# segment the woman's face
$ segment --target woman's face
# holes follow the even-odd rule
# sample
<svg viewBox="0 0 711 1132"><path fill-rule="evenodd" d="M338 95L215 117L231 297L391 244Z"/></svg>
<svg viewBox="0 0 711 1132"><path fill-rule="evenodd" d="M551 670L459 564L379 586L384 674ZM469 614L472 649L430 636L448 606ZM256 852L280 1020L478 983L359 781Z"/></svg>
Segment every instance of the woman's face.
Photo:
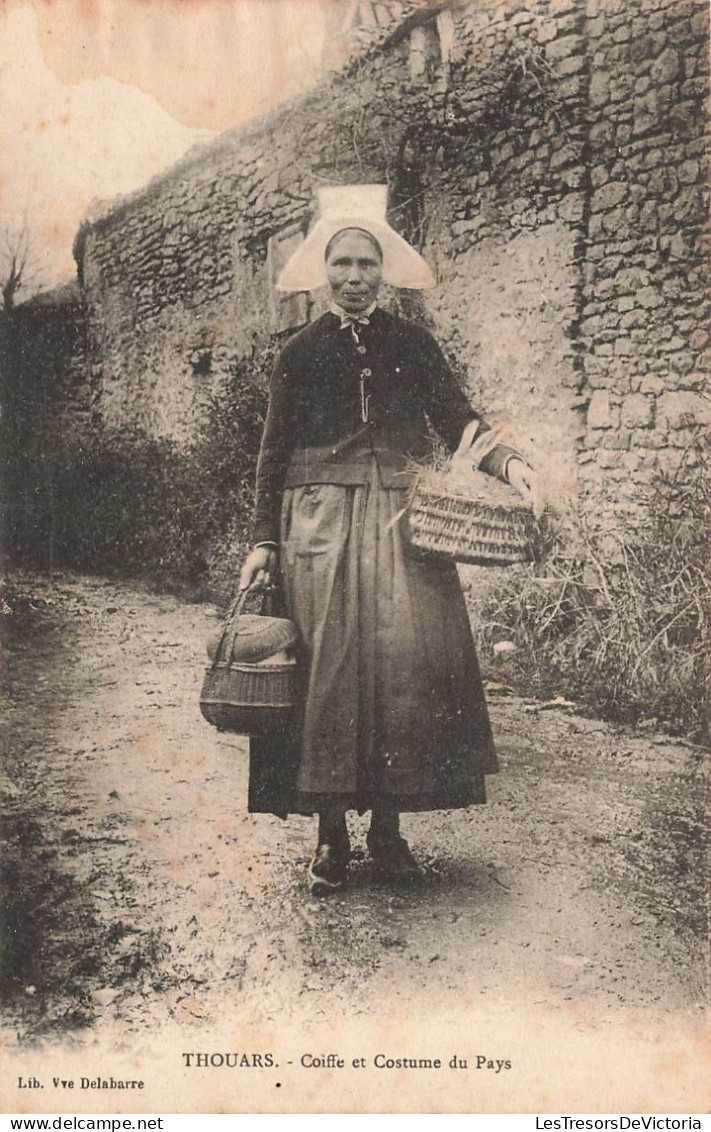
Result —
<svg viewBox="0 0 711 1132"><path fill-rule="evenodd" d="M359 313L368 308L376 299L382 280L382 260L374 243L356 230L347 229L335 238L326 260L326 273L334 300L346 311L352 314Z"/></svg>

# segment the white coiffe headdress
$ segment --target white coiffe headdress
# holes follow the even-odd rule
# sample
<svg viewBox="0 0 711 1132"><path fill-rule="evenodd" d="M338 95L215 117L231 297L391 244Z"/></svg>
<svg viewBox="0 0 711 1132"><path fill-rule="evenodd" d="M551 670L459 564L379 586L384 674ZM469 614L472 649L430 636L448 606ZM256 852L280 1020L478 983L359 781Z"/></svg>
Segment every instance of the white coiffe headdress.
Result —
<svg viewBox="0 0 711 1132"><path fill-rule="evenodd" d="M372 234L381 246L383 254L383 281L396 287L414 289L426 288L434 284L432 272L422 256L391 228L386 219L387 185L370 184L319 188L318 192L319 218L307 237L290 258L279 275L275 288L281 291L303 291L315 289L327 283L325 268L325 250L331 238L340 230L353 227L360 228Z"/></svg>

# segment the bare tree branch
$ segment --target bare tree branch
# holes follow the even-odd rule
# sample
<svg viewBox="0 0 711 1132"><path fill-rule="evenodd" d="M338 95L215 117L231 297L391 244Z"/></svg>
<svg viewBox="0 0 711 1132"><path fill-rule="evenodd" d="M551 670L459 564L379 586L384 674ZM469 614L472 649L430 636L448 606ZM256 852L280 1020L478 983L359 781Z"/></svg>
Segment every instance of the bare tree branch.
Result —
<svg viewBox="0 0 711 1132"><path fill-rule="evenodd" d="M29 289L38 276L38 272L33 264L34 256L28 223L24 222L17 228L8 227L0 228L0 310L7 313L11 312L16 305L19 293Z"/></svg>

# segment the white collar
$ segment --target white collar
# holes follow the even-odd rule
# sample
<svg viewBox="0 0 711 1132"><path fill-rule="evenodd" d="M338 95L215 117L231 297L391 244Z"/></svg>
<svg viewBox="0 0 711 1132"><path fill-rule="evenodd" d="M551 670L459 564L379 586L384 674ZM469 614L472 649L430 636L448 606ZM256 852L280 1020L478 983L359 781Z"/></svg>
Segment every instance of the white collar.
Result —
<svg viewBox="0 0 711 1132"><path fill-rule="evenodd" d="M329 311L340 319L342 328L356 322L366 322L373 313L377 306L377 299L368 307L362 311L355 313L348 312L334 300L330 304Z"/></svg>

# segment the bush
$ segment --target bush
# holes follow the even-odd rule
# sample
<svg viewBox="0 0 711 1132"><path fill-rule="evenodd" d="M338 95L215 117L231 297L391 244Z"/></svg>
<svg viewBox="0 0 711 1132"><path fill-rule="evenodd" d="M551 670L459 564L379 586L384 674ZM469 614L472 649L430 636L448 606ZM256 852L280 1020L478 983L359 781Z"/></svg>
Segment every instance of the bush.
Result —
<svg viewBox="0 0 711 1132"><path fill-rule="evenodd" d="M55 468L54 540L56 564L83 570L147 577L161 583L208 590L230 590L238 559L249 537L256 461L266 408L266 391L255 382L263 381L264 367L269 365L269 350L240 361L217 392L208 397L204 428L190 449L134 430L96 436L79 453Z"/></svg>
<svg viewBox="0 0 711 1132"><path fill-rule="evenodd" d="M548 526L546 551L538 565L510 570L484 597L476 611L483 653L490 651L495 643L510 639L517 647L501 656L499 672L529 693L546 696L564 694L612 718L635 723L648 718L703 742L709 737L709 587L711 488L703 463L692 481L684 477L656 484L648 526L634 535L616 535L611 549L611 536L596 533L578 515L564 514Z"/></svg>

